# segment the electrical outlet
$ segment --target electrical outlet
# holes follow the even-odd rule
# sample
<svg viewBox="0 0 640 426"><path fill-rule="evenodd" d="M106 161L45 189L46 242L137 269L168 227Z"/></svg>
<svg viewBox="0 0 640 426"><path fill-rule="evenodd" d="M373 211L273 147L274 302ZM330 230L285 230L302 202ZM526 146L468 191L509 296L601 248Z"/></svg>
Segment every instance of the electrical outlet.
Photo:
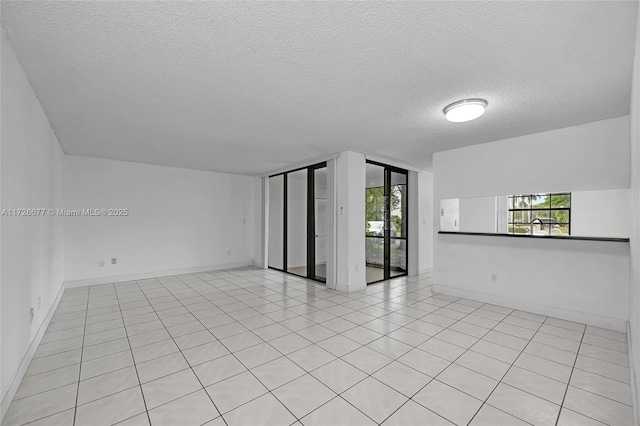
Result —
<svg viewBox="0 0 640 426"><path fill-rule="evenodd" d="M117 263L117 258L111 258L111 264L114 265Z"/></svg>
<svg viewBox="0 0 640 426"><path fill-rule="evenodd" d="M231 256L231 250L227 250L227 255L230 256Z"/></svg>
<svg viewBox="0 0 640 426"><path fill-rule="evenodd" d="M30 324L33 320L34 316L34 309L32 306L30 309Z"/></svg>
<svg viewBox="0 0 640 426"><path fill-rule="evenodd" d="M495 273L491 275L491 282L493 283L497 283L497 273L496 275Z"/></svg>
<svg viewBox="0 0 640 426"><path fill-rule="evenodd" d="M105 264L104 260L100 260L98 263L99 268L100 267L104 267L105 265Z"/></svg>

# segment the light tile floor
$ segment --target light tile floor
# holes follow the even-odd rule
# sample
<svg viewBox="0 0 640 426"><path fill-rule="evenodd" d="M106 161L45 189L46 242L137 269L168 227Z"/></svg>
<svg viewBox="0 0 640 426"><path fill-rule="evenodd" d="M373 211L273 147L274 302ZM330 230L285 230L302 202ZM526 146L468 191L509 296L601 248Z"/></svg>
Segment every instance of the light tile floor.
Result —
<svg viewBox="0 0 640 426"><path fill-rule="evenodd" d="M349 295L327 290L323 285L270 270L244 268L66 290L2 424L65 425L231 425L451 425L630 425L632 421L627 345L624 334L465 299L431 293L430 275L375 284Z"/></svg>

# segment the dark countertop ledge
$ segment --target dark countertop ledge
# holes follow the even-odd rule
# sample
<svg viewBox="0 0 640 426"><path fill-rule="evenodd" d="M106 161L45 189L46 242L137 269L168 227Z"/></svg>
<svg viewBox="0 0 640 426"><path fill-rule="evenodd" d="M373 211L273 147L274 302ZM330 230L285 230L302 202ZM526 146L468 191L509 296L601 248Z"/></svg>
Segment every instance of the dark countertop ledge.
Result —
<svg viewBox="0 0 640 426"><path fill-rule="evenodd" d="M482 236L499 237L516 238L529 239L574 240L590 241L609 242L619 242L626 243L630 242L629 238L599 237L573 236L532 235L510 234L489 233L473 232L462 232L442 231L438 231L438 234L449 235L461 235Z"/></svg>

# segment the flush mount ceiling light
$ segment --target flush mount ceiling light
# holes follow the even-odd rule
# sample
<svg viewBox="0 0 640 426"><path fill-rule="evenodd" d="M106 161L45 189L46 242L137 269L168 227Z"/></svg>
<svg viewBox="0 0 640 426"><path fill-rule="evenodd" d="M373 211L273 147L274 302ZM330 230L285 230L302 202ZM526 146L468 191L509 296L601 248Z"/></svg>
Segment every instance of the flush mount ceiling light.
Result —
<svg viewBox="0 0 640 426"><path fill-rule="evenodd" d="M443 111L447 120L451 122L464 122L473 120L481 116L484 112L485 108L487 105L487 101L483 99L467 99L455 102L445 107Z"/></svg>

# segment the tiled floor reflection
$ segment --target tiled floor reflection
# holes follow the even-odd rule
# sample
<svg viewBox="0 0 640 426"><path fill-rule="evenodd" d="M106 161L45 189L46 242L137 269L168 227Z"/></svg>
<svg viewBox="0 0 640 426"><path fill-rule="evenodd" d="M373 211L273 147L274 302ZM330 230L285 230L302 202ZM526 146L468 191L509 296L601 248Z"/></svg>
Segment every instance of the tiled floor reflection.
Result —
<svg viewBox="0 0 640 426"><path fill-rule="evenodd" d="M371 285L366 290L348 295L326 290L323 285L270 270L236 269L67 290L2 424L67 425L232 425L468 425L630 425L632 415L626 335L619 333L464 299L432 294L429 274Z"/></svg>

